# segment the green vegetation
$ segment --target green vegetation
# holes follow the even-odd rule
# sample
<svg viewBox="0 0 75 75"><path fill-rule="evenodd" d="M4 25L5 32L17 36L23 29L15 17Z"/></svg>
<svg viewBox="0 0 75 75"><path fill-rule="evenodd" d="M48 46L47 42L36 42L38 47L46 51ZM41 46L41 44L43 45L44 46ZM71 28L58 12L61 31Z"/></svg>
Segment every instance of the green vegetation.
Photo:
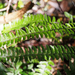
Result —
<svg viewBox="0 0 75 75"><path fill-rule="evenodd" d="M1 30L2 35L1 33L0 37L0 62L1 60L0 67L0 74L5 75L20 75L18 74L25 75L51 75L50 70L51 72L52 68L52 67L50 66L55 64L51 61L51 57L53 60L54 58L59 59L60 57L63 61L65 57L67 61L68 60L71 60L71 58L75 58L75 47L71 46L70 48L67 44L65 45L46 45L46 48L43 47L45 46L41 46L43 45L37 47L37 48L33 46L33 48L27 47L29 48L25 48L25 52L21 47L15 47L17 44L21 42L26 40L27 39L34 38L36 36L38 39L40 34L41 37L45 36L47 38L52 38L52 40L56 40L56 42L60 42L57 39L56 35L55 33L57 32L61 34L61 35L62 36L58 37L62 39L64 35L67 36L72 36L72 38L75 38L75 22L74 24L73 19L75 16L73 16L70 14L66 12L65 13L66 17L70 18L70 19L69 23L67 23L63 24L60 20L59 18L57 21L55 17L52 18L52 20L49 16L45 15L40 15L42 14L36 15L30 15L26 17L25 16L22 20L18 20L18 21L3 25L2 24L0 28ZM70 61L70 68L74 70L72 71L71 75L73 73L75 69L71 63ZM68 72L66 73L69 75L68 73L71 72L68 69L64 71ZM37 66L37 67L34 68L34 65L36 62ZM13 32L10 31L14 30L15 31L15 35ZM7 64L7 66L6 67L2 64ZM56 73L61 75L59 71L57 72L59 73ZM23 29L21 28L25 28L25 30ZM74 65L75 67L75 63L74 61Z"/></svg>

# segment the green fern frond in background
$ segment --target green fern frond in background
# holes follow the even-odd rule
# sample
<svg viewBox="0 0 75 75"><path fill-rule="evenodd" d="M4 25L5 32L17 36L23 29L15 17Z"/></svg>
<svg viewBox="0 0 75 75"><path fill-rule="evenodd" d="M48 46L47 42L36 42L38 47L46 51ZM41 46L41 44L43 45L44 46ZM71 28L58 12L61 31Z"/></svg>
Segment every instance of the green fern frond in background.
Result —
<svg viewBox="0 0 75 75"><path fill-rule="evenodd" d="M51 60L49 61L43 61L42 63L42 60L39 64L39 65L36 66L40 68L39 69L35 69L36 72L39 72L34 74L35 75L51 75L50 70L52 70L52 67L50 67L54 65L54 64Z"/></svg>
<svg viewBox="0 0 75 75"><path fill-rule="evenodd" d="M70 68L67 68L66 64L65 66L64 64L65 73L66 71L67 75L70 75L75 74L75 59L73 64L70 60L69 64Z"/></svg>
<svg viewBox="0 0 75 75"><path fill-rule="evenodd" d="M69 64L69 68L65 65L64 64L64 69L67 75L72 75L73 74L74 75L75 73L75 59L73 63L70 61ZM60 75L58 74L62 75L59 70L58 71L57 75Z"/></svg>
<svg viewBox="0 0 75 75"><path fill-rule="evenodd" d="M46 49L45 49L42 45L40 49L39 45L36 50L36 47L33 46L33 51L29 46L28 50L26 47L25 49L25 53L22 48L18 47L19 48L10 47L6 50L7 49L2 50L1 48L0 50L0 54L1 52L0 57L0 61L2 59L3 61L2 57L3 59L4 57L4 61L8 61L6 60L10 61L9 57L10 58L11 56L11 61L13 62L19 60L27 62L33 60L31 59L36 59L36 57L38 61L39 60L40 62L40 60L44 61L46 56L47 60L48 60L50 56L52 59L56 58L57 59L61 58L63 60L65 58L67 59L65 60L71 59L71 57L75 58L75 47L69 47L65 45L65 47L60 45L59 47L59 45L55 46L50 45L49 47L47 44Z"/></svg>

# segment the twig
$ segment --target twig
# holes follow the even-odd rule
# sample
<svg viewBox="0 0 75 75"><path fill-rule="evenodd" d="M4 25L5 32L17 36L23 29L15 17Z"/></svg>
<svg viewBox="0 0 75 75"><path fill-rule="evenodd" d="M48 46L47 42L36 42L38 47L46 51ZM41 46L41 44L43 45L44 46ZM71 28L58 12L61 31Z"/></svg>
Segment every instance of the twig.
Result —
<svg viewBox="0 0 75 75"><path fill-rule="evenodd" d="M56 0L61 11L61 13L64 13L60 6L59 2Z"/></svg>
<svg viewBox="0 0 75 75"><path fill-rule="evenodd" d="M6 8L0 9L0 12L3 11L7 10L7 6Z"/></svg>
<svg viewBox="0 0 75 75"><path fill-rule="evenodd" d="M7 11L6 16L8 14L11 3L12 0L9 0L8 6L7 7Z"/></svg>
<svg viewBox="0 0 75 75"><path fill-rule="evenodd" d="M8 14L11 3L11 0L9 0L8 6L6 8L0 9L0 12L3 11L7 10L7 14Z"/></svg>

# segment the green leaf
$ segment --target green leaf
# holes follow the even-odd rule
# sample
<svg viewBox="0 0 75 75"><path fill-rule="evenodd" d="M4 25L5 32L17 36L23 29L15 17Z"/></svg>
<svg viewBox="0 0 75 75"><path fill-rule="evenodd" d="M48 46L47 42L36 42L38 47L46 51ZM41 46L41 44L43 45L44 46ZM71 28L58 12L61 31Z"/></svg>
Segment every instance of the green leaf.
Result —
<svg viewBox="0 0 75 75"><path fill-rule="evenodd" d="M52 68L49 64L47 67L50 71Z"/></svg>
<svg viewBox="0 0 75 75"><path fill-rule="evenodd" d="M33 64L29 64L31 65L28 65L28 69L32 69L33 68Z"/></svg>
<svg viewBox="0 0 75 75"><path fill-rule="evenodd" d="M17 75L24 70L20 69L17 69L15 72L15 75Z"/></svg>
<svg viewBox="0 0 75 75"><path fill-rule="evenodd" d="M53 16L52 22L56 22L56 18L54 17Z"/></svg>
<svg viewBox="0 0 75 75"><path fill-rule="evenodd" d="M20 62L17 62L16 65L16 69L19 69L22 64L21 60Z"/></svg>
<svg viewBox="0 0 75 75"><path fill-rule="evenodd" d="M22 0L19 0L18 3L18 7L20 8L24 7L24 2L23 4Z"/></svg>
<svg viewBox="0 0 75 75"><path fill-rule="evenodd" d="M0 73L2 71L6 71L6 69L4 65L0 62Z"/></svg>
<svg viewBox="0 0 75 75"><path fill-rule="evenodd" d="M51 61L47 62L51 65L53 65L55 64Z"/></svg>
<svg viewBox="0 0 75 75"><path fill-rule="evenodd" d="M64 12L65 16L69 18L72 23L73 21L73 17L70 13L66 12Z"/></svg>
<svg viewBox="0 0 75 75"><path fill-rule="evenodd" d="M58 0L56 1L61 2L63 0Z"/></svg>
<svg viewBox="0 0 75 75"><path fill-rule="evenodd" d="M58 69L57 71L57 75L62 75Z"/></svg>

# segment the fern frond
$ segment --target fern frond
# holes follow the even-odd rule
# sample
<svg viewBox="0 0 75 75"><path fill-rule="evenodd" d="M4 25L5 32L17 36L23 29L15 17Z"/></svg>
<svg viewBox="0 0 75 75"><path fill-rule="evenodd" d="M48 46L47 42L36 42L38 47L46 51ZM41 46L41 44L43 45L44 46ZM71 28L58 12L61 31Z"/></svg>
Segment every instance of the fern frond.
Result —
<svg viewBox="0 0 75 75"><path fill-rule="evenodd" d="M10 30L14 30L19 29L24 27L33 26L33 23L35 27L38 23L40 26L44 25L51 24L51 27L53 24L54 28L52 29L60 27L62 28L62 24L61 24L60 20L57 20L57 22L55 17L54 16L51 22L51 18L49 16L40 14L38 15L31 15L27 17L22 19L23 20L19 20L10 24L11 23L3 25L1 29L2 29L2 33L6 33L12 31ZM68 23L70 24L67 23L63 26L70 25L66 27L71 27L71 28L75 25ZM72 25L73 25L73 26L72 27ZM74 28L75 28L75 27L74 26Z"/></svg>
<svg viewBox="0 0 75 75"><path fill-rule="evenodd" d="M46 24L42 25L43 26L39 25L39 26L36 26L37 25L29 26L29 27L25 27L25 30L20 29L20 30L16 30L16 34L13 34L11 31L10 33L4 33L2 35L0 35L0 47L2 47L5 45L8 47L16 43L20 42L20 41L22 41L22 40L26 40L26 36L28 40L31 37L31 38L34 38L35 35L38 38L40 34L40 36L43 37L44 34L46 38L56 38L55 32L59 32L63 38L63 35L66 33L67 35L74 34L74 27L70 25L70 27L67 27L66 25L56 24L54 23L51 25L49 23L46 23L46 22L42 22ZM40 26L41 26L41 27Z"/></svg>
<svg viewBox="0 0 75 75"><path fill-rule="evenodd" d="M51 74L50 71L51 69L52 71L52 67L50 67L54 65L54 64L51 60L49 61L40 61L38 66L37 64L38 69L35 69L35 71L36 71L34 75L47 75ZM37 74L37 72L38 72L38 73Z"/></svg>
<svg viewBox="0 0 75 75"><path fill-rule="evenodd" d="M51 56L52 59L56 58L57 59L61 58L63 60L65 57L68 61L68 58L70 61L71 57L75 58L75 47L71 47L65 46L65 47L61 45L59 46L60 45L54 46L50 45L49 47L47 44L46 49L42 46L40 47L38 46L37 48L33 47L33 51L29 46L28 50L26 47L25 50L25 51L18 47L18 48L11 47L6 50L7 49L4 50L0 49L0 60L5 60L3 61L9 60L9 62L11 57L11 61L15 61L19 60L24 61L25 59L25 62L30 61L33 59L34 59L38 58L36 59L43 61L41 60L45 60L46 57L47 59L48 60Z"/></svg>
<svg viewBox="0 0 75 75"><path fill-rule="evenodd" d="M72 34L74 34L74 30L75 28L74 24L68 23L64 24L66 25L61 24L60 19L59 21L58 19L56 23L56 18L54 16L51 22L51 18L49 16L45 15L44 16L40 14L41 15L31 15L27 17L26 18L14 23L15 24L10 25L9 23L9 25L5 25L4 29L2 31L2 35L0 35L0 47L4 47L5 44L7 47L14 45L12 44L16 44L22 40L26 40L26 36L29 40L30 36L32 38L34 38L35 35L38 39L39 35L40 35L42 38L44 34L46 38L54 38L55 40L55 32L59 32L62 36L66 33L67 35ZM16 30L16 34L11 33L13 32L8 33L6 33L12 30ZM21 29L19 29L23 27L25 27L25 31Z"/></svg>

